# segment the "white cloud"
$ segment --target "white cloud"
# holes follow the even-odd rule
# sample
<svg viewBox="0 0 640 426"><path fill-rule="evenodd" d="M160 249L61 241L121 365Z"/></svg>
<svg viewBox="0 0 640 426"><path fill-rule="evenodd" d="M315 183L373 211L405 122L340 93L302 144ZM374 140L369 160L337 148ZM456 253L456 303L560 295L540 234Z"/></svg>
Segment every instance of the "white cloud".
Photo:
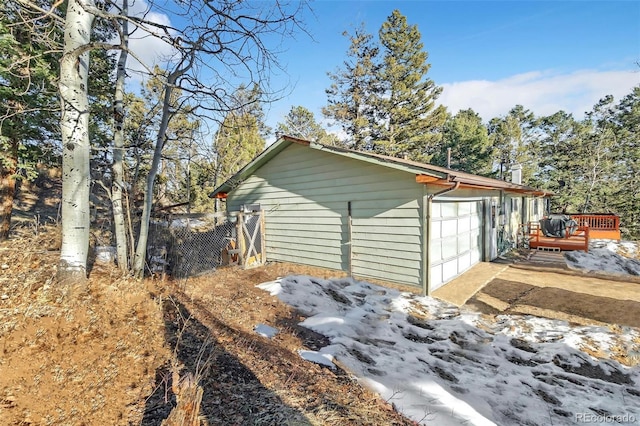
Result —
<svg viewBox="0 0 640 426"><path fill-rule="evenodd" d="M607 95L612 95L618 100L630 93L632 88L640 83L640 72L634 70L612 71L582 70L564 74L551 71L535 71L516 75L496 81L476 80L442 84L443 92L439 99L439 103L443 104L454 114L462 109L473 108L486 122L494 117L503 116L518 103L538 115L549 115L562 110L572 113L579 119L584 118L584 113L591 110L594 104Z"/></svg>
<svg viewBox="0 0 640 426"><path fill-rule="evenodd" d="M156 64L162 63L172 52L171 46L163 41L159 38L141 29L137 29L130 35L129 44L130 48L134 53L147 67L151 68ZM129 7L129 15L141 18L154 23L167 26L171 26L171 21L168 15L161 13L154 12L149 10L149 4L144 0L135 0ZM134 57L129 56L128 67L132 72L130 77L137 79L141 78L139 72L146 73L145 68ZM156 31L159 35L161 30L156 30L154 26L149 26L150 29ZM129 32L136 28L133 25L129 24Z"/></svg>

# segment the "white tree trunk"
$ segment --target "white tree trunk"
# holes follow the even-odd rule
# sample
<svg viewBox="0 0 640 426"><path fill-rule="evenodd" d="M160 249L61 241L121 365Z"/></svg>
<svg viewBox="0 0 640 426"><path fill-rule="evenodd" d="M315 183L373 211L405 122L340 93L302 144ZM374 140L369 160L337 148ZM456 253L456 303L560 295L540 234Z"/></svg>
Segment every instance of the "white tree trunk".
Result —
<svg viewBox="0 0 640 426"><path fill-rule="evenodd" d="M140 226L140 230L133 262L133 270L134 276L140 279L144 277L144 270L146 259L146 253L149 230L149 224L151 211L153 203L153 189L159 166L169 121L171 115L170 108L171 96L175 81L176 75L172 74L165 88L162 116L158 132L151 166L146 179L146 183L143 208Z"/></svg>
<svg viewBox="0 0 640 426"><path fill-rule="evenodd" d="M120 53L117 69L117 74L115 90L114 121L114 141L112 189L111 194L113 211L115 235L117 251L118 266L122 272L127 272L129 264L127 240L127 234L123 207L124 175L123 157L124 141L124 107L123 103L125 86L126 66L128 55L126 48L128 47L128 22L125 18L122 22L122 29L123 39L121 43L124 47ZM128 16L128 0L123 0L123 5L121 15Z"/></svg>
<svg viewBox="0 0 640 426"><path fill-rule="evenodd" d="M61 60L59 89L62 109L61 127L63 154L62 177L63 181L62 196L62 242L58 278L62 282L73 284L77 281L86 281L86 270L89 241L90 219L89 190L90 186L90 168L89 164L90 152L88 123L89 113L87 90L89 63L89 51L87 47L90 41L94 16L86 11L82 4L93 4L86 0L69 0L65 23L63 56Z"/></svg>
<svg viewBox="0 0 640 426"><path fill-rule="evenodd" d="M176 86L176 81L190 69L193 65L194 57L198 47L196 47L184 55L180 65L185 65L182 68L178 67L168 75L164 88L164 93L162 115L157 135L151 167L147 176L144 197L144 202L140 226L140 230L133 262L133 273L135 277L139 279L143 278L146 259L146 252L149 233L149 224L151 212L153 204L153 193L154 185L160 163L162 151L165 142L168 125L173 113L171 110L171 102L173 90Z"/></svg>

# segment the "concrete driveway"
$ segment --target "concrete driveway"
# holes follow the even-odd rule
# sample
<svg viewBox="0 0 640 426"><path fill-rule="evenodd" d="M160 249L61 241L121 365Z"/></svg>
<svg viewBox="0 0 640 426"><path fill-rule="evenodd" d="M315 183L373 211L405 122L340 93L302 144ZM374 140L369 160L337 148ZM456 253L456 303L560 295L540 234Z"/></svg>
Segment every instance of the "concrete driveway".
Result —
<svg viewBox="0 0 640 426"><path fill-rule="evenodd" d="M613 324L631 326L640 328L640 278L628 276L614 276L602 274L587 274L567 268L561 253L534 252L529 258L511 262L479 263L466 273L434 292L433 296L459 306L466 306L472 310L488 314L529 314L543 317L567 320L573 323L602 325Z"/></svg>

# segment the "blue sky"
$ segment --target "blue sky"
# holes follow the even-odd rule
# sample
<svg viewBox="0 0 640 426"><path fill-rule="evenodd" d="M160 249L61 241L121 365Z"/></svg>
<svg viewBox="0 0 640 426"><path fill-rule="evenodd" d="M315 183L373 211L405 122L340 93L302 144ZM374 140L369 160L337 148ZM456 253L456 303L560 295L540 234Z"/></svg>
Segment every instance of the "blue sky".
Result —
<svg viewBox="0 0 640 426"><path fill-rule="evenodd" d="M461 108L473 108L486 120L505 113L518 102L541 116L564 109L579 117L604 95L612 94L618 98L630 92L631 87L640 83L640 20L640 1L566 1L558 2L492 1L338 1L318 0L310 4L314 12L304 16L304 22L314 40L301 34L297 39L286 41L286 51L280 57L294 86L288 96L268 107L268 123L274 127L293 105L302 105L313 111L319 121L322 117L320 110L327 100L324 90L331 84L326 72L336 69L344 59L350 41L341 35L345 30L350 32L363 21L368 32L376 35L381 23L397 8L406 16L409 23L418 25L432 67L428 76L444 89L440 101L454 113ZM275 86L286 81L275 78Z"/></svg>
<svg viewBox="0 0 640 426"><path fill-rule="evenodd" d="M266 106L267 122L274 129L293 106L302 105L313 112L317 120L327 125L320 111L327 101L325 90L332 83L326 73L335 70L345 59L350 40L341 33L351 32L362 23L376 37L380 26L396 8L406 16L409 24L417 24L432 68L427 76L444 89L439 101L454 114L461 109L472 108L486 121L506 114L515 104L521 104L538 115L550 115L562 109L580 118L600 99L609 94L619 99L629 93L640 81L640 1L443 1L318 0L310 2L311 11L307 11L301 18L310 35L302 33L281 42L279 59L285 71L273 74L271 88L284 91L281 99ZM134 39L139 47L131 46L151 62L169 47L153 37ZM171 23L170 8L154 11L148 18L166 24ZM133 7L140 13L149 5L143 0L138 0ZM259 0L268 8L271 0Z"/></svg>

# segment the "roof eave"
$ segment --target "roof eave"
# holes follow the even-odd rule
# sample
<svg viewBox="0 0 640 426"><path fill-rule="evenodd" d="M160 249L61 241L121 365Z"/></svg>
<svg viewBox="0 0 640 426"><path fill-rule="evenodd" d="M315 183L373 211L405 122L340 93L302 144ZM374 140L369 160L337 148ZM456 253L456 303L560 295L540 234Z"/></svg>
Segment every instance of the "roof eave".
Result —
<svg viewBox="0 0 640 426"><path fill-rule="evenodd" d="M299 139L285 136L278 139L277 141L267 148L249 163L221 185L208 195L211 198L226 198L224 197L219 197L218 194L226 194L230 192L240 184L248 177L265 164L282 151L293 143L296 143L304 145L309 145L309 142Z"/></svg>
<svg viewBox="0 0 640 426"><path fill-rule="evenodd" d="M349 158L351 158L367 162L373 164L379 165L418 175L426 175L440 179L448 179L448 174L446 173L434 170L424 167L415 166L394 161L394 159L390 157L383 157L371 155L365 152L353 151L336 147L315 143L311 142L309 146L314 149L322 151L326 151Z"/></svg>

